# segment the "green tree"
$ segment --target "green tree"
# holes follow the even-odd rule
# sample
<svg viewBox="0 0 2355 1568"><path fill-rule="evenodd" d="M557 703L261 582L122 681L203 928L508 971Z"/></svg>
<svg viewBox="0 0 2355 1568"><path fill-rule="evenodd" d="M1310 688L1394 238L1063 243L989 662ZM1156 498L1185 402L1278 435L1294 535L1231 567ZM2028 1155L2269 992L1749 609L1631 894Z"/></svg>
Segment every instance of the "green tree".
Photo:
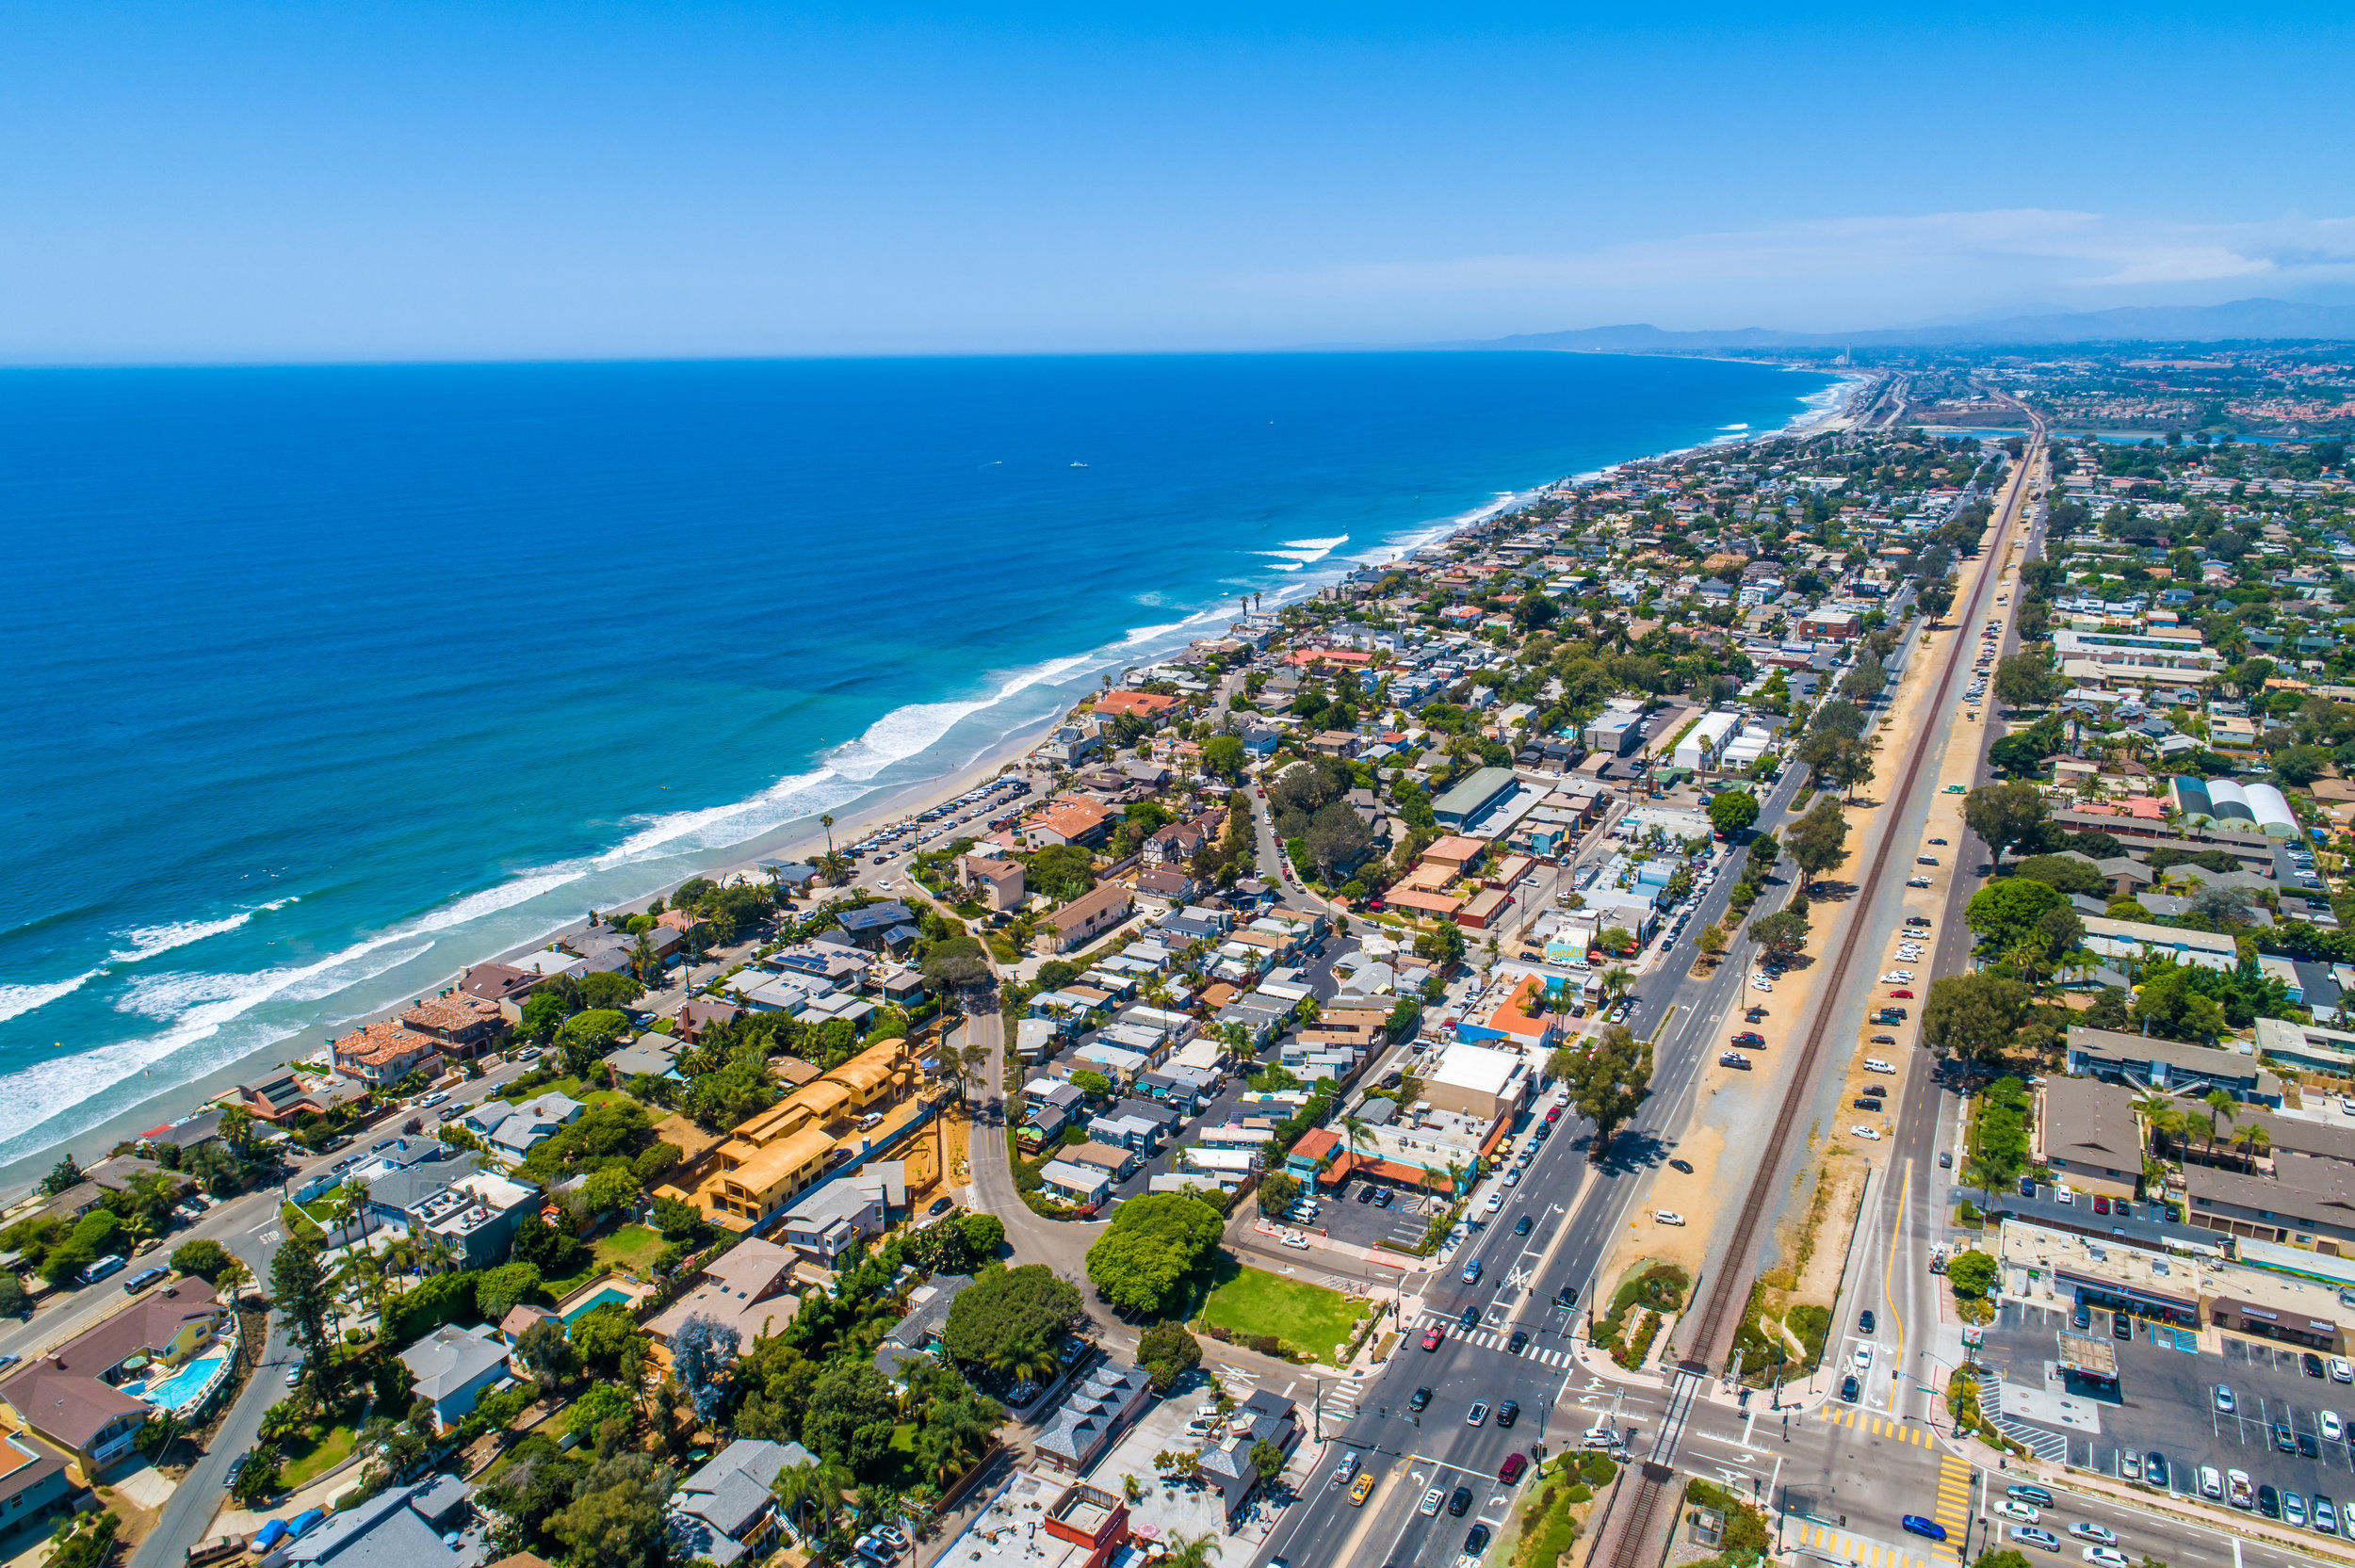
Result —
<svg viewBox="0 0 2355 1568"><path fill-rule="evenodd" d="M1754 794L1741 790L1719 791L1709 802L1708 815L1715 832L1730 839L1754 824L1760 816L1759 803Z"/></svg>
<svg viewBox="0 0 2355 1568"><path fill-rule="evenodd" d="M2041 790L2031 781L2018 780L1999 784L1985 785L1970 792L1963 804L1966 827L1990 846L1999 863L2008 849L2037 834L2048 819L2049 811Z"/></svg>
<svg viewBox="0 0 2355 1568"><path fill-rule="evenodd" d="M1811 932L1810 918L1803 910L1794 907L1760 918L1751 928L1751 936L1762 947L1778 957L1786 959L1803 950Z"/></svg>
<svg viewBox="0 0 2355 1568"><path fill-rule="evenodd" d="M2028 1018L2030 1000L2029 989L2019 980L1985 972L1940 978L1932 982L1923 1011L1923 1041L1925 1045L1980 1062L1996 1060L2010 1046Z"/></svg>
<svg viewBox="0 0 2355 1568"><path fill-rule="evenodd" d="M967 1213L959 1217L957 1222L969 1251L978 1259L986 1260L994 1258L1004 1246L1007 1233L1003 1220L997 1216L985 1213Z"/></svg>
<svg viewBox="0 0 2355 1568"><path fill-rule="evenodd" d="M2013 877L2044 882L2064 894L2078 894L2098 897L2103 894L2106 884L2099 869L2086 861L2060 854L2031 855L2017 863L2013 868Z"/></svg>
<svg viewBox="0 0 2355 1568"><path fill-rule="evenodd" d="M987 1270L955 1299L942 1330L944 1350L960 1364L1003 1371L1045 1355L1050 1359L1085 1314L1080 1289L1056 1275L1047 1265L1034 1264Z"/></svg>
<svg viewBox="0 0 2355 1568"><path fill-rule="evenodd" d="M1236 735L1214 735L1202 745L1202 761L1205 771L1231 783L1239 779L1245 768L1247 755L1240 738Z"/></svg>
<svg viewBox="0 0 2355 1568"><path fill-rule="evenodd" d="M1087 1252L1086 1266L1089 1279L1107 1301L1125 1310L1165 1317L1180 1306L1188 1280L1217 1247L1225 1226L1219 1210L1188 1193L1150 1193L1123 1203L1115 1211L1109 1229Z"/></svg>
<svg viewBox="0 0 2355 1568"><path fill-rule="evenodd" d="M520 1030L527 1039L543 1043L553 1037L565 1021L567 1011L562 994L554 988L544 988L530 994L521 1010Z"/></svg>
<svg viewBox="0 0 2355 1568"><path fill-rule="evenodd" d="M1956 1255L1948 1264L1947 1275L1957 1294L1966 1298L1983 1298L1995 1283L1999 1268L1992 1254L1973 1251L1966 1251ZM1988 1554L1978 1560L1984 1564L1992 1554Z"/></svg>
<svg viewBox="0 0 2355 1568"><path fill-rule="evenodd" d="M592 1010L620 1010L639 1000L645 993L644 985L629 976L616 972L597 972L581 977L578 982L583 1007Z"/></svg>
<svg viewBox="0 0 2355 1568"><path fill-rule="evenodd" d="M538 1269L529 1263L517 1261L508 1263L484 1271L478 1277L477 1304L486 1321L499 1323L517 1305L530 1299L540 1289L541 1278Z"/></svg>
<svg viewBox="0 0 2355 1568"><path fill-rule="evenodd" d="M1654 1059L1649 1042L1639 1042L1624 1025L1614 1025L1605 1029L1588 1051L1572 1062L1562 1079L1572 1091L1572 1105L1579 1114L1595 1123L1596 1132L1588 1153L1589 1160L1600 1164L1617 1127L1625 1123L1648 1096Z"/></svg>
<svg viewBox="0 0 2355 1568"><path fill-rule="evenodd" d="M865 1479L872 1479L889 1458L890 1445L898 1414L898 1399L889 1381L870 1363L852 1362L836 1365L821 1375L812 1391L803 1423L804 1444Z"/></svg>
<svg viewBox="0 0 2355 1568"><path fill-rule="evenodd" d="M920 962L921 973L936 989L963 989L987 984L992 975L983 945L971 935L952 935L933 945L925 953Z"/></svg>
<svg viewBox="0 0 2355 1568"><path fill-rule="evenodd" d="M203 1279L209 1284L217 1284L236 1261L219 1242L199 1237L182 1244L171 1253L171 1266L181 1273Z"/></svg>
<svg viewBox="0 0 2355 1568"><path fill-rule="evenodd" d="M664 1523L665 1506L674 1483L671 1472L645 1454L619 1453L597 1461L577 1485L572 1501L547 1521L547 1533L567 1547L566 1568L667 1568L670 1540Z"/></svg>
<svg viewBox="0 0 2355 1568"><path fill-rule="evenodd" d="M1844 846L1848 826L1838 801L1827 795L1819 797L1807 814L1787 829L1789 851L1810 881L1839 865L1849 854Z"/></svg>
<svg viewBox="0 0 2355 1568"><path fill-rule="evenodd" d="M2045 881L2018 877L1992 881L1974 893L1966 907L1965 922L1988 948L2000 952L2037 932L2038 919L2050 911L2070 909L2066 895Z"/></svg>
<svg viewBox="0 0 2355 1568"><path fill-rule="evenodd" d="M1887 671L1880 658L1869 651L1860 655L1855 663L1843 677L1838 688L1841 695L1852 701L1867 701L1880 694L1888 684Z"/></svg>
<svg viewBox="0 0 2355 1568"><path fill-rule="evenodd" d="M2066 678L2050 667L2050 661L2041 655L2021 654L2005 657L1996 664L1992 685L1997 699L2008 707L2039 707L2055 700L2070 686Z"/></svg>
<svg viewBox="0 0 2355 1568"><path fill-rule="evenodd" d="M639 1184L627 1166L615 1166L594 1172L583 1183L581 1190L591 1213L600 1215L613 1213L634 1206L639 1195Z"/></svg>
<svg viewBox="0 0 2355 1568"><path fill-rule="evenodd" d="M1257 1194L1261 1212L1280 1214L1288 1210L1297 1200L1302 1189L1300 1181L1280 1170L1271 1169L1262 1174L1258 1185Z"/></svg>
<svg viewBox="0 0 2355 1568"><path fill-rule="evenodd" d="M325 1387L332 1377L336 1346L332 1286L318 1241L298 1235L287 1237L271 1261L271 1284L274 1307L287 1317L296 1342L302 1350L306 1374Z"/></svg>
<svg viewBox="0 0 2355 1568"><path fill-rule="evenodd" d="M1179 1323L1163 1321L1146 1329L1140 1337L1137 1362L1148 1371L1155 1392L1166 1396L1189 1371L1199 1366L1203 1356L1198 1341Z"/></svg>

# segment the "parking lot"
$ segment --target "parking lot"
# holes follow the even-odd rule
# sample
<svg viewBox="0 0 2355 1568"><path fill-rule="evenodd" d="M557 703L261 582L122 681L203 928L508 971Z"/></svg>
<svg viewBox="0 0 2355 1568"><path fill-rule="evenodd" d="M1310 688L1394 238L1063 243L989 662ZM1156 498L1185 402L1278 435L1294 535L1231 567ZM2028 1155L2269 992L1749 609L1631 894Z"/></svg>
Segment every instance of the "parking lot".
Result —
<svg viewBox="0 0 2355 1568"><path fill-rule="evenodd" d="M2306 1375L2296 1349L2227 1336L2222 1354L2185 1351L2174 1332L2144 1322L2129 1341L2112 1337L2113 1315L2094 1308L2085 1331L2114 1347L2118 1362L2118 1389L2106 1396L2072 1380L2066 1393L2099 1410L2100 1432L2062 1431L2069 1462L2120 1477L2125 1453L2165 1455L2170 1492L2189 1494L2199 1491L2198 1467L2245 1471L2253 1484L2341 1503L2355 1499L2355 1450L2344 1431L2337 1441L2324 1439L2322 1415L2355 1416L2355 1386ZM2010 1303L1989 1329L1982 1359L2004 1371L2006 1386L2044 1387L2060 1334L2074 1334L2070 1307L2042 1308ZM2234 1412L2217 1410L2217 1385L2233 1390ZM2286 1427L2295 1452L2279 1448L2274 1428ZM2024 1401L2012 1401L2004 1414L2016 1419Z"/></svg>
<svg viewBox="0 0 2355 1568"><path fill-rule="evenodd" d="M1409 1247L1419 1244L1426 1234L1432 1213L1439 1206L1437 1198L1395 1188L1391 1204L1386 1208L1370 1202L1359 1202L1360 1195L1374 1191L1374 1187L1361 1180L1353 1180L1338 1192L1321 1197L1321 1210L1315 1224L1333 1239L1372 1248L1384 1238Z"/></svg>

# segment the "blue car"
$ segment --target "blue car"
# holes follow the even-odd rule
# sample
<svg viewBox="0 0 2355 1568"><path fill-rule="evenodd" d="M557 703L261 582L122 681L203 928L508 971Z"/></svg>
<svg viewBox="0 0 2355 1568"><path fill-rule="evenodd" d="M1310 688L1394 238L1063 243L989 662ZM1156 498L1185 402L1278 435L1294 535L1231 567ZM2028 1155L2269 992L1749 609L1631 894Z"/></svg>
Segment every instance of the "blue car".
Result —
<svg viewBox="0 0 2355 1568"><path fill-rule="evenodd" d="M1945 1543L1949 1538L1946 1528L1935 1521L1921 1515L1907 1514L1902 1516L1901 1525L1905 1531L1939 1543Z"/></svg>

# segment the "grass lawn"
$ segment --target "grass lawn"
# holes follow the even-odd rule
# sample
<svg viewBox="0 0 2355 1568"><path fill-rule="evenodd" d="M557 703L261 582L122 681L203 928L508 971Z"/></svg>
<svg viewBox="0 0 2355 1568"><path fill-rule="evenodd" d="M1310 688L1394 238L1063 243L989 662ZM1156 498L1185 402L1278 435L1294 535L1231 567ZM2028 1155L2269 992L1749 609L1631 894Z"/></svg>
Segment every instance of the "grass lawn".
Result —
<svg viewBox="0 0 2355 1568"><path fill-rule="evenodd" d="M1240 1338L1274 1334L1290 1349L1299 1349L1330 1365L1367 1310L1365 1303L1353 1301L1332 1290L1294 1281L1257 1269L1240 1267L1222 1255L1215 1287L1201 1309L1201 1320L1229 1329Z"/></svg>
<svg viewBox="0 0 2355 1568"><path fill-rule="evenodd" d="M591 1259L583 1268L569 1276L543 1281L542 1288L553 1299L560 1300L584 1284L613 1269L625 1269L642 1278L650 1278L655 1259L666 1244L658 1231L635 1224L620 1227L589 1242Z"/></svg>
<svg viewBox="0 0 2355 1568"><path fill-rule="evenodd" d="M285 1462L282 1481L287 1491L297 1490L351 1456L356 1445L356 1429L350 1424L338 1422L319 1435L314 1430L286 1443L282 1449Z"/></svg>
<svg viewBox="0 0 2355 1568"><path fill-rule="evenodd" d="M559 1092L587 1105L602 1105L615 1103L636 1103L626 1093L608 1086L601 1080L594 1080L585 1088L582 1078L568 1075L526 1091L510 1089L491 1097L516 1105L548 1092Z"/></svg>
<svg viewBox="0 0 2355 1568"><path fill-rule="evenodd" d="M592 1244L599 1266L627 1269L642 1277L650 1276L656 1258L666 1245L659 1232L649 1227L632 1224L621 1226L596 1238Z"/></svg>
<svg viewBox="0 0 2355 1568"><path fill-rule="evenodd" d="M306 1237L315 1239L322 1239L325 1235L323 1227L314 1221L304 1210L290 1203L281 1203L281 1217L291 1235Z"/></svg>

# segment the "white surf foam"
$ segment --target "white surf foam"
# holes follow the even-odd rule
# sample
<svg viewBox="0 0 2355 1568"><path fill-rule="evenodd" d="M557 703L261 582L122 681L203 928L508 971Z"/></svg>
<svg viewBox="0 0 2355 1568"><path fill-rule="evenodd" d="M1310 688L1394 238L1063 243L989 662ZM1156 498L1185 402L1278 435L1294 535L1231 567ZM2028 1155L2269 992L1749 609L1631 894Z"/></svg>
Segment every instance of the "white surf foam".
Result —
<svg viewBox="0 0 2355 1568"><path fill-rule="evenodd" d="M140 962L191 944L244 927L256 913L282 908L297 900L290 896L215 920L178 922L114 933L131 946L111 951L106 961L79 975L54 983L0 985L0 1023L23 1015L74 993L116 965Z"/></svg>
<svg viewBox="0 0 2355 1568"><path fill-rule="evenodd" d="M34 1010L77 991L105 971L100 967L61 981L41 984L19 984L0 985L0 1023Z"/></svg>

